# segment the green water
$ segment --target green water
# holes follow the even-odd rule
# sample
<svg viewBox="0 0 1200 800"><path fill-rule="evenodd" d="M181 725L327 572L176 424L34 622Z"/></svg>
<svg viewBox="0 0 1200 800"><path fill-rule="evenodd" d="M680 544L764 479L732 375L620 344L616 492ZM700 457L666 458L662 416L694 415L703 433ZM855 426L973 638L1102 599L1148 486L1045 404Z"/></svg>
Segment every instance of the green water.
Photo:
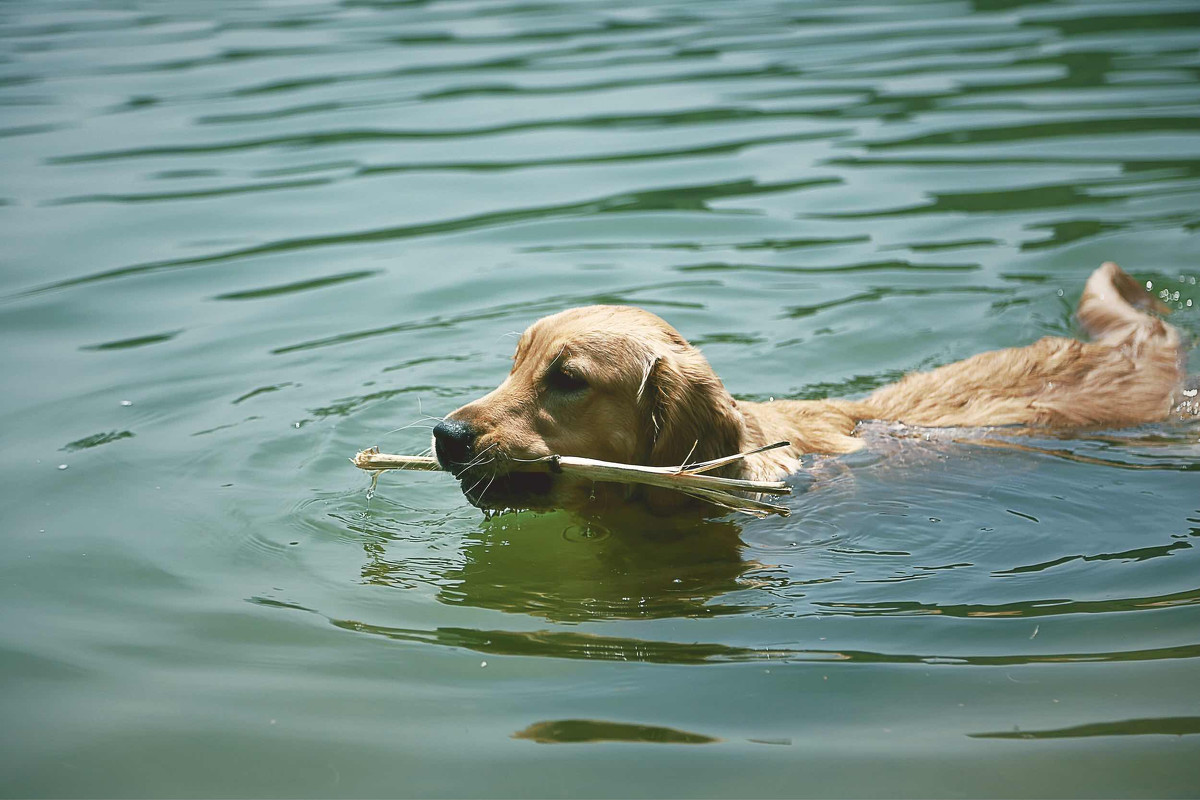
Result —
<svg viewBox="0 0 1200 800"><path fill-rule="evenodd" d="M1164 294L1184 332L1200 334L1200 8L1190 2L710 2L13 0L0 5L0 677L0 794L7 796L1197 796L1200 788L1200 429L1183 424L1020 440L1021 450L870 434L872 450L836 462L820 490L798 475L790 520L721 520L677 531L620 518L589 524L561 513L482 519L444 475L385 474L374 497L346 458L363 446L415 453L428 446L428 420L492 388L506 371L515 333L545 313L596 301L637 304L663 315L699 345L739 398L858 395L909 370L1075 330L1070 313L1089 271L1111 258Z"/></svg>

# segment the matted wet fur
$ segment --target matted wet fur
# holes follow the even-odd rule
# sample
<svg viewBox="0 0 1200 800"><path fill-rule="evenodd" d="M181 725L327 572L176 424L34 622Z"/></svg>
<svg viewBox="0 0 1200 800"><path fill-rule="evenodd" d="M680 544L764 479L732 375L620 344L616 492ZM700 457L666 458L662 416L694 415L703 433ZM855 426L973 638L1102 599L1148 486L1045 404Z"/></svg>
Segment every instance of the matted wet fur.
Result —
<svg viewBox="0 0 1200 800"><path fill-rule="evenodd" d="M698 502L666 490L574 482L564 477L513 472L522 460L557 454L659 466L706 460L787 439L792 445L757 455L725 469L727 475L775 481L799 469L802 454L844 454L864 446L854 431L861 420L885 420L932 427L1004 426L1115 427L1164 420L1178 401L1184 375L1179 332L1145 311L1168 311L1114 263L1105 263L1088 279L1076 314L1091 342L1048 336L1028 346L988 352L926 372L914 373L859 400L736 402L700 352L666 322L648 311L626 306L592 306L572 309L538 320L520 337L511 372L496 390L450 414L434 434L439 461L460 479L467 498L482 508L583 507L638 500L658 511L673 511Z"/></svg>

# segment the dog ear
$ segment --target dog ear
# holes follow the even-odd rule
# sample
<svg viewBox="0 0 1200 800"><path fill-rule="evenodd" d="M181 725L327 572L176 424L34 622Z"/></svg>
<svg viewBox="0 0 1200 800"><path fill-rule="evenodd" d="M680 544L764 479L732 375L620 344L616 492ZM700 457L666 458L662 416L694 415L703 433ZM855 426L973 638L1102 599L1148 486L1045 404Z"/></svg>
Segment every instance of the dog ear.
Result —
<svg viewBox="0 0 1200 800"><path fill-rule="evenodd" d="M735 402L698 351L659 355L648 361L638 396L643 408L645 450L643 458L648 465L667 466L704 461L740 452L743 435L742 419Z"/></svg>

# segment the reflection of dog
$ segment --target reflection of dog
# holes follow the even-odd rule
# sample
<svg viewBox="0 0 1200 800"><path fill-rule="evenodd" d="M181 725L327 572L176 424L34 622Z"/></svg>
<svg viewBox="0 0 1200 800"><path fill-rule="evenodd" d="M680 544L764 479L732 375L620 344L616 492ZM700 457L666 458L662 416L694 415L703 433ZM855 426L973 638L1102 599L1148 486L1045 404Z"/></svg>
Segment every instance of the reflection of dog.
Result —
<svg viewBox="0 0 1200 800"><path fill-rule="evenodd" d="M720 616L752 610L753 599L730 595L773 578L765 575L747 576L748 572L762 567L739 539L741 528L732 520L711 520L700 526L687 515L649 517L635 506L617 505L589 521L565 512L482 522L464 542L460 558L437 576L439 602L534 616L557 622ZM585 632L533 630L528 636L510 631L487 636L496 648L511 646L514 653L572 656L575 651L587 651L577 657L655 660L654 652L681 660L695 644L674 645L595 636ZM399 575L426 568L426 564L400 561L391 565Z"/></svg>
<svg viewBox="0 0 1200 800"><path fill-rule="evenodd" d="M491 393L453 412L433 430L438 461L460 479L468 500L483 508L579 507L633 499L625 486L581 484L551 474L515 471L522 460L557 454L649 465L672 465L726 455L787 439L792 445L760 454L727 469L727 474L773 480L797 470L803 453L841 454L864 446L854 433L859 420L880 419L925 426L1120 426L1162 420L1170 414L1183 378L1179 333L1142 309L1168 310L1114 264L1106 262L1088 279L1077 314L1092 343L1049 336L1029 346L984 353L928 372L911 374L861 400L735 402L702 355L668 324L651 313L631 307L595 306L572 309L539 320L521 336L510 375ZM695 502L666 490L637 490L637 497L659 511Z"/></svg>

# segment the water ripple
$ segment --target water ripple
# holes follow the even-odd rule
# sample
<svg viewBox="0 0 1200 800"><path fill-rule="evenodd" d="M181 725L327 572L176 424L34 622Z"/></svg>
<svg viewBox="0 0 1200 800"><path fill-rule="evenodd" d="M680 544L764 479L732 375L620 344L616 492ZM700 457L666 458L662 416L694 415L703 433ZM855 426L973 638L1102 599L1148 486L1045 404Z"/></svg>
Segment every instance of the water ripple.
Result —
<svg viewBox="0 0 1200 800"><path fill-rule="evenodd" d="M785 784L827 794L946 794L946 753L957 753L958 783L982 794L1193 794L1195 718L1177 710L1200 663L1198 428L1182 420L1117 432L937 431L866 423L866 451L837 459L805 457L787 521L691 520L555 513L480 518L448 476L387 474L373 489L345 458L377 440L405 453L428 448L431 420L491 389L508 368L512 331L573 304L632 303L659 312L699 345L738 399L858 397L913 370L1077 330L1071 314L1089 270L1114 259L1168 303L1185 337L1200 334L1196 233L1200 226L1200 21L1193 0L922 0L905 4L473 0L353 0L221 3L10 0L0 6L0 215L4 222L0 423L10 551L0 602L20 622L0 635L13 727L13 794L177 794L180 779L196 794L410 793L517 794L547 773L538 742L589 741L559 766L600 794L769 794ZM799 745L733 781L729 767L747 741ZM651 742L717 744L660 751L686 768L647 772L634 762ZM899 758L886 783L854 767L866 752ZM47 442L72 454L69 470L43 455ZM515 779L468 767L505 761ZM600 746L614 769L589 771Z"/></svg>
<svg viewBox="0 0 1200 800"><path fill-rule="evenodd" d="M300 237L200 256L133 265L49 284L26 291L22 295L31 295L172 269L218 263L255 256L319 248L397 240L474 230L532 220L601 213L624 213L684 209L716 214L725 213L709 207L713 200L750 196L790 189L816 188L838 182L831 178L818 178L771 184L760 184L750 179L717 184L688 186L622 193L574 203L490 212L452 219L350 233Z"/></svg>

